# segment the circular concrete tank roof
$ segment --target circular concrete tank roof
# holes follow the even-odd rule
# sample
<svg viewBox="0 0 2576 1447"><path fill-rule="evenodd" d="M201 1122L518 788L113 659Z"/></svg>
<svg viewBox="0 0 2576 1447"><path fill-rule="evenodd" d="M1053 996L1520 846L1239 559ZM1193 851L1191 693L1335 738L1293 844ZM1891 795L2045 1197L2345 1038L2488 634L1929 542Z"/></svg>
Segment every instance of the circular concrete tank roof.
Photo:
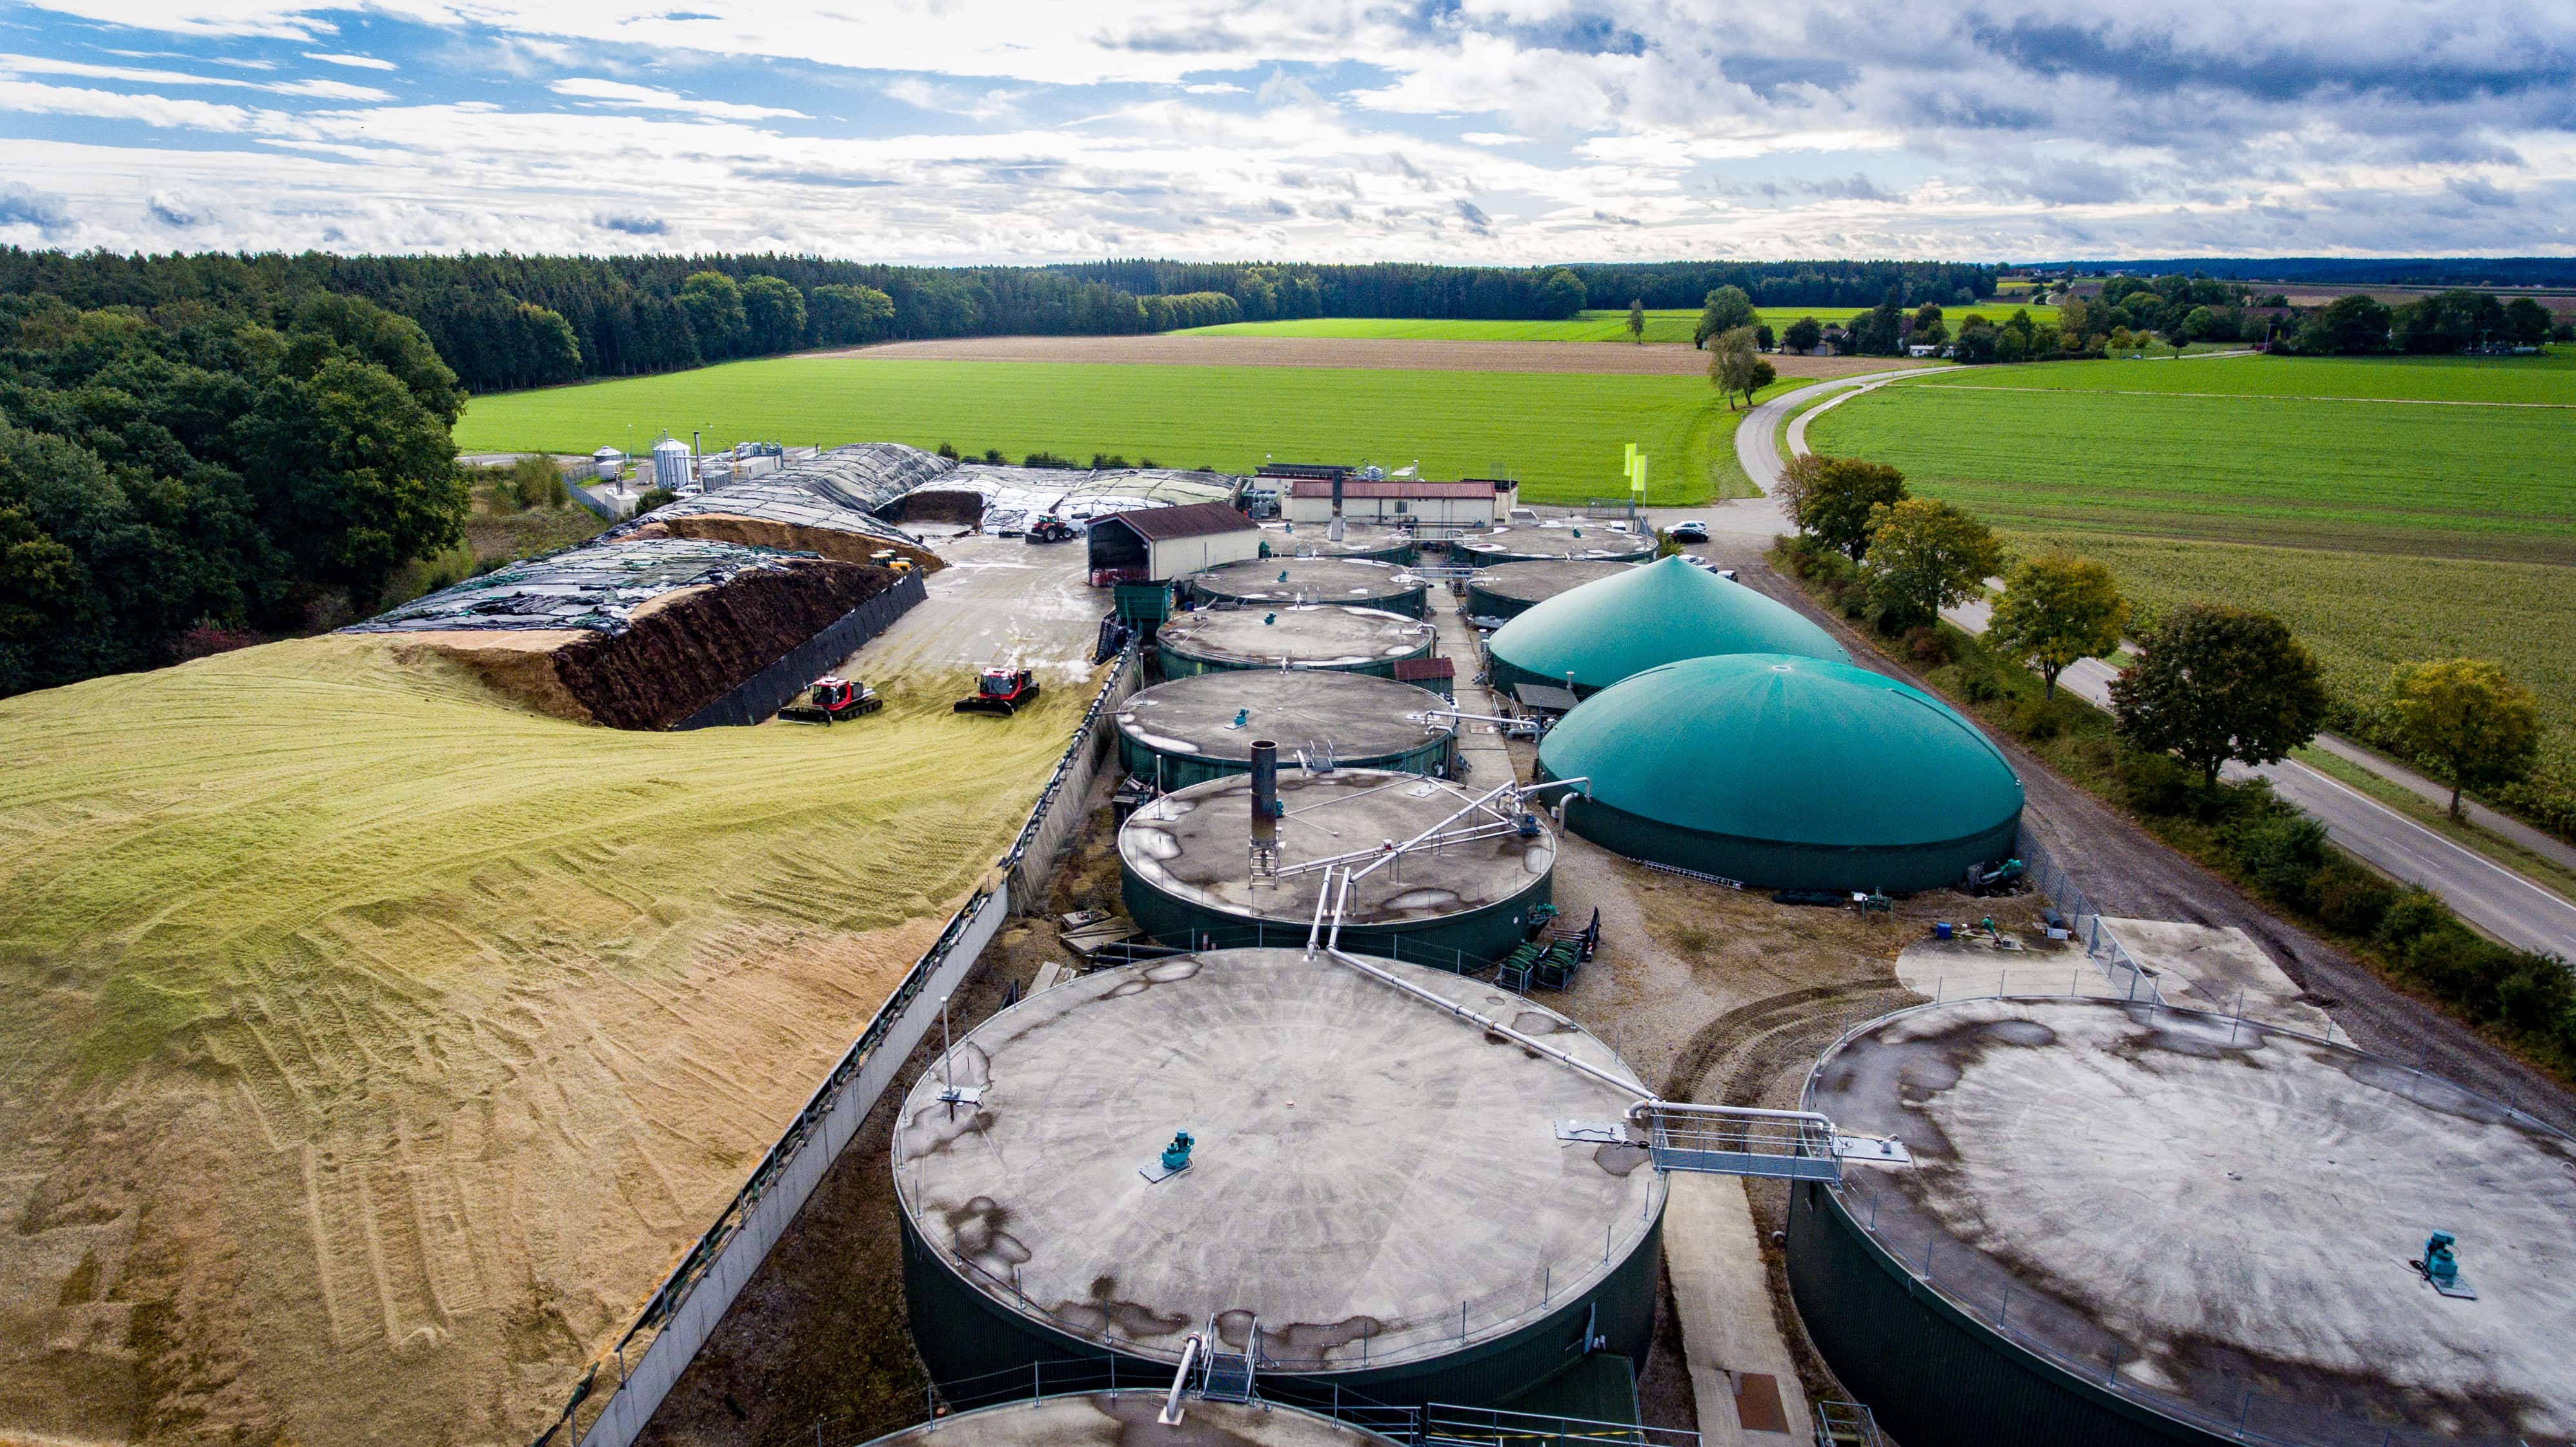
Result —
<svg viewBox="0 0 2576 1447"><path fill-rule="evenodd" d="M1470 584L1475 590L1533 605L1577 588L1631 571L1635 565L1618 561L1558 559L1497 564L1477 571Z"/></svg>
<svg viewBox="0 0 2576 1447"><path fill-rule="evenodd" d="M1547 777L1588 777L1587 797L1642 818L1694 832L1803 845L1865 848L1939 843L1988 831L2016 817L2024 802L2020 781L1992 741L1947 705L1894 679L1841 662L1774 654L1726 654L1652 668L1587 699L1543 737L1539 757Z"/></svg>
<svg viewBox="0 0 2576 1447"><path fill-rule="evenodd" d="M1496 661L1531 677L1560 682L1570 673L1579 692L1601 689L1659 665L1716 654L1785 653L1848 662L1848 653L1823 629L1794 610L1740 584L1718 577L1675 555L1537 603L1492 634L1488 645Z"/></svg>
<svg viewBox="0 0 2576 1447"><path fill-rule="evenodd" d="M1252 741L1265 738L1278 744L1283 761L1293 766L1296 749L1340 760L1379 759L1399 755L1455 731L1452 722L1425 723L1426 711L1446 706L1441 699L1416 686L1370 675L1247 669L1198 674L1141 690L1120 705L1116 719L1124 736L1156 752L1248 766Z"/></svg>
<svg viewBox="0 0 2576 1447"><path fill-rule="evenodd" d="M1636 1097L1509 1042L1318 951L1221 950L1095 972L1036 994L966 1034L951 1055L955 1082L982 1089L977 1105L945 1105L936 1062L907 1096L892 1148L902 1207L935 1254L1000 1310L1119 1351L1175 1360L1184 1337L1217 1317L1221 1334L1240 1334L1257 1315L1265 1356L1296 1371L1334 1371L1433 1359L1520 1330L1614 1272L1654 1231L1666 1191L1641 1147L1559 1140L1556 1121L1616 1122ZM1387 960L1377 968L1633 1081L1608 1048L1556 1013L1477 980ZM1197 1142L1186 1172L1154 1181L1160 1150L1182 1129Z"/></svg>
<svg viewBox="0 0 2576 1447"><path fill-rule="evenodd" d="M1651 535L1616 532L1603 523L1580 519L1506 525L1467 535L1452 544L1453 552L1473 566L1517 560L1574 558L1641 561L1653 555L1657 544Z"/></svg>
<svg viewBox="0 0 2576 1447"><path fill-rule="evenodd" d="M1321 603L1365 604L1418 591L1425 585L1423 577L1394 564L1362 558L1272 558L1230 562L1189 575L1186 581L1193 590L1205 596L1243 600L1248 604Z"/></svg>
<svg viewBox="0 0 2576 1447"><path fill-rule="evenodd" d="M1137 1388L1055 1396L1007 1403L944 1417L873 1440L867 1447L1130 1447L1147 1442L1162 1447L1391 1447L1392 1439L1328 1417L1272 1402L1228 1403L1185 1397L1183 1422L1175 1429L1158 1425L1166 1396L1140 1379Z"/></svg>
<svg viewBox="0 0 2576 1447"><path fill-rule="evenodd" d="M1306 523L1292 527L1275 523L1264 523L1263 530L1275 556L1294 557L1329 557L1386 553L1417 545L1415 532L1379 524L1346 521L1343 540L1337 543L1328 538L1328 523Z"/></svg>
<svg viewBox="0 0 2576 1447"><path fill-rule="evenodd" d="M1275 877L1254 876L1248 863L1252 784L1248 776L1229 776L1165 794L1133 812L1118 833L1123 867L1157 890L1194 906L1243 919L1306 922L1315 916L1324 870ZM1380 849L1384 842L1408 842L1474 802L1480 793L1425 776L1366 769L1338 769L1323 775L1285 767L1277 783L1284 816L1276 830L1281 868ZM1556 840L1543 818L1530 838L1510 833L1411 852L1355 881L1342 916L1348 926L1426 923L1510 900L1550 874L1556 858ZM1460 831L1506 822L1498 811L1486 808L1449 826Z"/></svg>
<svg viewBox="0 0 2576 1447"><path fill-rule="evenodd" d="M1988 1329L2007 1319L2011 1335L2149 1408L2267 1441L2309 1443L2565 1440L2576 1422L2576 1143L2494 1102L2398 1063L2251 1022L2111 1000L1990 1000L1921 1007L1861 1028L1817 1064L1808 1100L1845 1131L1898 1136L1911 1148L1916 1170L1845 1172L1842 1209L1917 1277L1930 1250L1933 1287ZM2433 1229L2451 1231L2475 1301L2443 1297L2410 1266Z"/></svg>
<svg viewBox="0 0 2576 1447"><path fill-rule="evenodd" d="M1314 604L1203 610L1179 615L1164 623L1156 635L1158 645L1189 657L1234 666L1277 668L1284 658L1291 668L1348 669L1423 655L1437 635L1433 623L1380 609Z"/></svg>

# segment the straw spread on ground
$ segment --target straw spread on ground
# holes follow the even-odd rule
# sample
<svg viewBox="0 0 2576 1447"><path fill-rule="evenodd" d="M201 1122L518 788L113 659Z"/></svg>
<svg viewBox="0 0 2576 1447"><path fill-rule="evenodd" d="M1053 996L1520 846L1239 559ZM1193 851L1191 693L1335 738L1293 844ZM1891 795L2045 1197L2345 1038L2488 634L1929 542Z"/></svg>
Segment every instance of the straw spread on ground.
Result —
<svg viewBox="0 0 2576 1447"><path fill-rule="evenodd" d="M526 1441L551 1418L584 1364L604 1352L1011 838L1088 691L1070 687L1009 725L949 713L955 679L888 680L888 708L859 726L634 733L576 724L519 705L431 647L400 639L343 636L267 645L136 678L104 679L0 702L0 1106L0 1210L15 1228L0 1239L0 1435L155 1441L235 1432L257 1441Z"/></svg>

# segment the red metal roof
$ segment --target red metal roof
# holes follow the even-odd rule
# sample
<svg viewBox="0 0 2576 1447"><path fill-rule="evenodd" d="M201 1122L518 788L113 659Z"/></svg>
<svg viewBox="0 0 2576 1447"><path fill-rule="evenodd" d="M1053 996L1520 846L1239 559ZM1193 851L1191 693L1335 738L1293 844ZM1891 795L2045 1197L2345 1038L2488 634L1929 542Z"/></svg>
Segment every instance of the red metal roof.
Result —
<svg viewBox="0 0 2576 1447"><path fill-rule="evenodd" d="M1256 529L1257 525L1229 504L1218 502L1202 503L1127 511L1096 518L1091 525L1095 527L1110 523L1122 523L1149 542Z"/></svg>
<svg viewBox="0 0 2576 1447"><path fill-rule="evenodd" d="M1342 484L1344 498L1454 499L1461 500L1491 499L1497 493L1497 484L1490 481L1352 481ZM1296 498L1330 498L1334 492L1330 481L1299 479L1293 483L1292 496Z"/></svg>
<svg viewBox="0 0 2576 1447"><path fill-rule="evenodd" d="M1446 657L1397 660L1393 666L1393 677L1400 681L1412 682L1421 680L1455 678L1454 662Z"/></svg>

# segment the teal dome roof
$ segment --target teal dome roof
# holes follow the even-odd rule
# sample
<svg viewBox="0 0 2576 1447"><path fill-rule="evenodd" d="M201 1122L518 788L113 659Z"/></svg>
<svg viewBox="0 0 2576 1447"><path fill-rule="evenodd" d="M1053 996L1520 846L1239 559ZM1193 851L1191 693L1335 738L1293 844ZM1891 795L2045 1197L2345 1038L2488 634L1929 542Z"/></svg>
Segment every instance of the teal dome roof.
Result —
<svg viewBox="0 0 2576 1447"><path fill-rule="evenodd" d="M1549 597L1506 622L1488 641L1499 684L1538 680L1561 685L1569 673L1579 694L1603 689L1646 670L1685 659L1733 653L1782 653L1848 662L1848 653L1824 630L1789 607L1674 556Z"/></svg>
<svg viewBox="0 0 2576 1447"><path fill-rule="evenodd" d="M1950 843L2007 829L2018 820L2024 791L2012 767L1983 733L1949 707L1913 687L1847 663L1776 654L1733 654L1698 658L1645 671L1584 701L1543 738L1539 761L1547 778L1590 777L1590 798L1628 816L1679 831L1784 845L1877 850ZM1758 870L1728 877L1760 879ZM1569 824L1587 807L1578 800Z"/></svg>

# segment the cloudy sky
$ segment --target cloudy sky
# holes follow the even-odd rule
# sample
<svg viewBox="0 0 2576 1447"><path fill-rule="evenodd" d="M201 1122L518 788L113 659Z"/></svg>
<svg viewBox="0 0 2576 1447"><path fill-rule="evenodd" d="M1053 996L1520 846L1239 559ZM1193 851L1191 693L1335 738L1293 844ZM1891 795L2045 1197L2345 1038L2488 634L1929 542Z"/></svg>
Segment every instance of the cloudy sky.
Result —
<svg viewBox="0 0 2576 1447"><path fill-rule="evenodd" d="M382 0L359 9L286 0L45 0L0 8L0 242L69 248L605 251L776 250L919 262L1032 261L1111 256L1482 262L1856 255L1984 259L2193 255L2576 253L2576 4L2566 0L2352 0L2300 5L2132 0L1600 0L1416 0L1406 3L1072 0L1018 7L958 0Z"/></svg>

